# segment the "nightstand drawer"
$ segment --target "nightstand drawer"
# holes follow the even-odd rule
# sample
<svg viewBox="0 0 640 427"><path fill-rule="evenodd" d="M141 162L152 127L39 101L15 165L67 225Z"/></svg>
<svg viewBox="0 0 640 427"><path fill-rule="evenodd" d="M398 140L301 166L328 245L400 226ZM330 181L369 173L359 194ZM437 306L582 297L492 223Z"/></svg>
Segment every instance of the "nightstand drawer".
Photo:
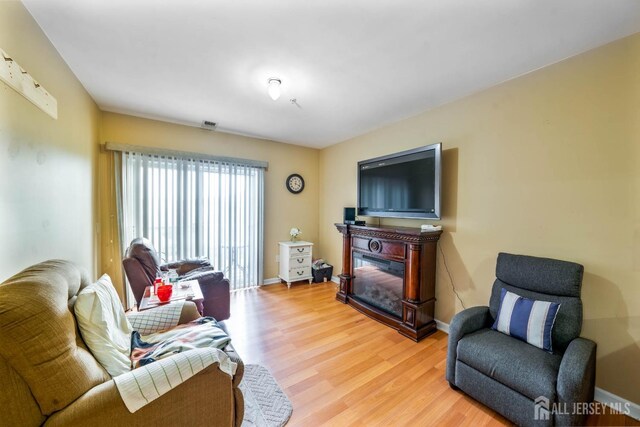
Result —
<svg viewBox="0 0 640 427"><path fill-rule="evenodd" d="M297 255L291 257L289 263L291 268L308 267L312 266L311 265L311 256L301 256Z"/></svg>
<svg viewBox="0 0 640 427"><path fill-rule="evenodd" d="M311 246L294 246L289 248L290 257L293 258L301 256L308 255L311 253Z"/></svg>
<svg viewBox="0 0 640 427"><path fill-rule="evenodd" d="M289 278L292 280L297 280L308 279L311 275L311 267L309 266L307 267L295 268L291 268L289 271Z"/></svg>

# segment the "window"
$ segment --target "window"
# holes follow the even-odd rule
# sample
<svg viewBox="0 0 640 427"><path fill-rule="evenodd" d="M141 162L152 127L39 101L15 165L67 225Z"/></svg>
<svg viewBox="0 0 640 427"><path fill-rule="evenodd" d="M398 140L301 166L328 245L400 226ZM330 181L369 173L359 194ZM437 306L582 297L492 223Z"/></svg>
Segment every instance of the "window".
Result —
<svg viewBox="0 0 640 427"><path fill-rule="evenodd" d="M169 156L122 152L122 213L124 242L129 242L136 237L145 237L151 240L163 261L170 261L198 257L207 257L216 269L222 271L230 281L233 290L261 285L263 266L263 194L264 169L256 166L220 161L189 159Z"/></svg>

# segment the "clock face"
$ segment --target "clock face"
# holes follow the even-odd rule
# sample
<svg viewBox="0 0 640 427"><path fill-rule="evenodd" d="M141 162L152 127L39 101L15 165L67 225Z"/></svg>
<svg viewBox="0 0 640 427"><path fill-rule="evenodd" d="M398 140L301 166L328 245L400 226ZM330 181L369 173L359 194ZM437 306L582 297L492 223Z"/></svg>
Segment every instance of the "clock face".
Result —
<svg viewBox="0 0 640 427"><path fill-rule="evenodd" d="M292 174L287 178L286 182L286 186L288 190L292 193L297 194L303 191L304 187L304 180L301 175L297 174Z"/></svg>

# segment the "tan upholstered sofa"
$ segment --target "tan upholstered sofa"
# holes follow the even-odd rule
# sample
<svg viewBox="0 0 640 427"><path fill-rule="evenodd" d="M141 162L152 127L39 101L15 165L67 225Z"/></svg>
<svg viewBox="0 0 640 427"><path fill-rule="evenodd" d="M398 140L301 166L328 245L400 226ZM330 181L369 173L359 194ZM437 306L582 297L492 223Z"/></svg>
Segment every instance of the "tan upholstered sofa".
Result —
<svg viewBox="0 0 640 427"><path fill-rule="evenodd" d="M242 424L244 406L242 395L238 387L244 368L241 360L230 346L224 350L239 365L233 379L218 369L216 363L134 413L127 410L112 379L87 349L78 331L73 311L73 306L78 292L90 283L86 275L72 263L64 261L48 261L31 267L0 284L0 401L2 405L0 425L5 426L93 426L146 426L155 425L230 426ZM194 303L186 303L181 314L180 323L191 321L199 316Z"/></svg>

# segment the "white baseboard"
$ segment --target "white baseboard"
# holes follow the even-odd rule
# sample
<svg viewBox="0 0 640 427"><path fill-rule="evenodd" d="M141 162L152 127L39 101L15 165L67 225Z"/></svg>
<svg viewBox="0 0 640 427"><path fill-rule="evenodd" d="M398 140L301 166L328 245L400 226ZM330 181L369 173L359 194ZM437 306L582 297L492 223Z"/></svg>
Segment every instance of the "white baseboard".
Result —
<svg viewBox="0 0 640 427"><path fill-rule="evenodd" d="M331 281L335 283L340 284L340 280L339 277L334 275L334 276L331 277Z"/></svg>
<svg viewBox="0 0 640 427"><path fill-rule="evenodd" d="M449 324L435 319L436 325L437 325L437 329L444 332L448 334L449 332Z"/></svg>
<svg viewBox="0 0 640 427"><path fill-rule="evenodd" d="M640 405L609 392L596 386L595 391L594 400L604 404L619 412L621 412L637 420L640 420Z"/></svg>

